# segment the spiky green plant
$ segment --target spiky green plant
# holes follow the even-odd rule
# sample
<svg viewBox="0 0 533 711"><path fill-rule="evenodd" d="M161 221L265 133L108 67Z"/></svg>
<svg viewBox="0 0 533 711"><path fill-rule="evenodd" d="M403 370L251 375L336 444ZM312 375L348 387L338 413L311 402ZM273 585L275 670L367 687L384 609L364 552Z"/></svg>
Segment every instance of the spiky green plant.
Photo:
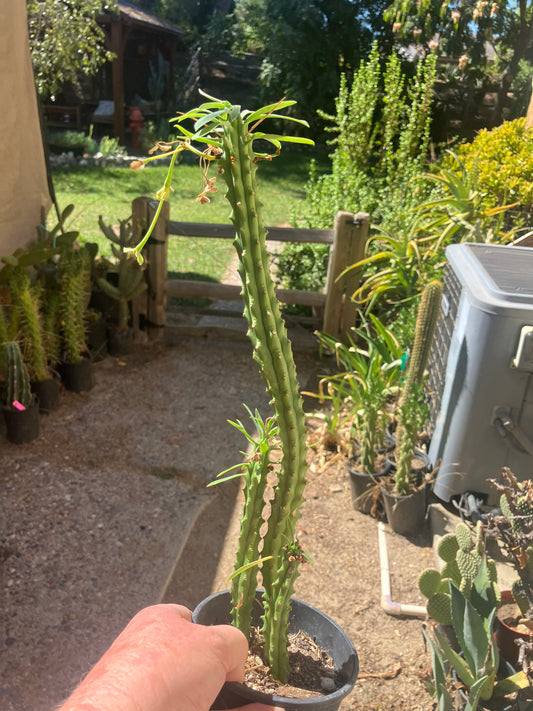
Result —
<svg viewBox="0 0 533 711"><path fill-rule="evenodd" d="M86 349L85 314L87 303L87 285L90 272L90 256L88 251L83 247L79 249L69 249L62 252L59 264L60 270L60 312L61 330L66 359L69 363L77 363L82 359L82 355Z"/></svg>
<svg viewBox="0 0 533 711"><path fill-rule="evenodd" d="M157 220L164 200L169 197L175 158L180 151L189 150L198 155L203 169L204 187L197 200L203 203L209 201L208 193L216 191L215 177L207 178L208 165L215 161L228 189L226 195L232 209L231 218L236 230L234 244L238 255L245 315L248 325L248 335L253 347L253 355L270 393L282 454L263 543L261 571L265 592L263 598L265 612L262 629L266 660L276 678L285 682L289 674L287 641L290 600L302 556L295 530L299 518L306 478L306 434L304 413L291 346L274 291L266 245L266 231L263 224L256 173L258 161L273 157L254 148L254 141L259 139L280 151L282 142L313 144L309 139L271 134L258 129L268 118L289 118L276 113L296 103L284 100L256 111L243 110L238 106L205 95L207 102L173 120L182 138L175 143L162 145L171 157L167 178L158 195L160 203L152 225ZM260 507L255 505L260 487L245 488L245 525L250 514L258 528L263 520L254 520ZM255 548L249 545L247 535L242 535L237 556L246 565L257 563ZM137 256L152 232L151 227L136 249ZM248 585L246 595L253 596L255 585ZM248 605L248 598L238 600L238 605ZM241 574L249 576L250 567ZM193 121L192 131L186 126ZM301 120L290 119L304 125Z"/></svg>
<svg viewBox="0 0 533 711"><path fill-rule="evenodd" d="M43 381L51 377L51 372L47 358L41 313L40 284L32 285L29 275L25 270L18 267L11 272L9 283L15 307L20 310L21 320L21 328L25 358L31 378L36 381Z"/></svg>
<svg viewBox="0 0 533 711"><path fill-rule="evenodd" d="M143 269L133 254L125 251L127 247L133 245L133 230L131 220L120 220L118 236L111 225L106 225L100 215L99 220L99 227L111 243L111 249L118 267L118 282L116 286L103 277L98 277L96 283L106 295L118 302L119 312L117 328L120 333L128 330L129 322L129 304L144 292L147 288Z"/></svg>
<svg viewBox="0 0 533 711"><path fill-rule="evenodd" d="M15 341L10 341L5 344L6 363L6 401L9 407L16 401L27 408L32 404L32 397L28 370L24 362L19 344Z"/></svg>
<svg viewBox="0 0 533 711"><path fill-rule="evenodd" d="M400 496L408 495L411 487L411 466L418 435L423 404L423 393L424 375L428 360L433 336L439 315L443 289L441 281L433 280L427 284L423 291L418 310L413 346L410 355L407 371L398 406L398 420L396 456L397 468L395 476L395 493Z"/></svg>
<svg viewBox="0 0 533 711"><path fill-rule="evenodd" d="M489 529L501 542L508 559L516 570L518 577L512 584L512 590L513 596L523 615L529 620L528 624L533 627L533 482L529 480L519 482L510 469L506 467L502 471L503 483L494 480L490 480L491 485L500 492L500 501L501 515L489 514Z"/></svg>

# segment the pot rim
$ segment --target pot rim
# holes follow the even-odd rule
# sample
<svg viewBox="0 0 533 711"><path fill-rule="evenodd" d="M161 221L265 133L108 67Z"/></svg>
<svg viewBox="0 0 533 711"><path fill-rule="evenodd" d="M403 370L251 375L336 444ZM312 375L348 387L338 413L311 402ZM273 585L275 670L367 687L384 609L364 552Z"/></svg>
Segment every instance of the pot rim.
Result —
<svg viewBox="0 0 533 711"><path fill-rule="evenodd" d="M320 696L303 699L260 692L240 682L226 682L225 686L229 689L237 690L243 697L259 703L264 703L288 708L292 708L291 704L295 704L299 708L307 708L320 707L325 703L339 703L354 688L359 672L359 661L356 649L345 631L330 617L317 608L295 597L291 597L291 602L310 608L323 618L337 633L341 635L350 651L349 658L352 662L353 669L347 680L335 691ZM213 594L207 597L198 604L193 611L192 621L196 623L200 614L207 606L212 599L231 595L230 590L224 590ZM256 595L264 593L262 589L257 589ZM339 671L339 667L335 666L335 672Z"/></svg>

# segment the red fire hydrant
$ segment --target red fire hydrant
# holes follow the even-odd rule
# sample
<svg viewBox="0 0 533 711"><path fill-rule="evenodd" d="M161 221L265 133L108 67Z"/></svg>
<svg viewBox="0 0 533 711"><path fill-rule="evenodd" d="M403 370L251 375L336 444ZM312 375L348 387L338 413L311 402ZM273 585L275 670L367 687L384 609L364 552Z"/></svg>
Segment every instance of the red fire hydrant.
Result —
<svg viewBox="0 0 533 711"><path fill-rule="evenodd" d="M139 139L141 130L144 126L144 118L139 108L137 107L132 107L130 111L129 120L129 127L131 132L132 142L132 149L140 149L140 144Z"/></svg>

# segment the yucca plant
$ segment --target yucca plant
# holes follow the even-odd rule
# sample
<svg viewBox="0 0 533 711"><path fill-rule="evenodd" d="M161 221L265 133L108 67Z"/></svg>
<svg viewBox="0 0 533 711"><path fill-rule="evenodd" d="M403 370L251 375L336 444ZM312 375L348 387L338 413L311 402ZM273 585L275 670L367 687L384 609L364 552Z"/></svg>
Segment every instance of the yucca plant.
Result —
<svg viewBox="0 0 533 711"><path fill-rule="evenodd" d="M233 620L245 633L249 630L251 607L257 585L256 574L259 566L265 591L263 596L264 612L262 632L266 661L274 677L284 682L290 673L287 643L290 602L300 562L306 560L296 536L296 525L299 518L306 478L306 432L304 414L291 346L275 294L266 247L266 231L263 224L256 173L258 163L273 156L256 148L259 139L263 146L269 144L279 153L283 142L313 144L308 138L272 134L263 129L264 123L269 118L289 118L278 113L296 102L284 100L256 111L241 110L240 106L205 95L208 102L172 120L181 138L175 142L159 145L171 158L166 180L158 195L160 201L153 223L157 220L163 203L169 196L176 157L183 150L191 151L199 157L203 175L203 188L197 199L202 203L209 202L209 194L216 191L216 176L208 177L208 167L214 162L227 187L226 196L232 208L231 218L236 232L234 243L238 255L245 315L254 358L270 392L275 427L257 419L259 455L251 470L246 469L241 474L245 479L245 500L232 590ZM266 442L276 430L282 455L264 536L260 555L257 538L264 522L262 491L270 465L269 454L272 446ZM135 250L141 262L141 250L151 234L152 226ZM290 118L302 126L305 122Z"/></svg>

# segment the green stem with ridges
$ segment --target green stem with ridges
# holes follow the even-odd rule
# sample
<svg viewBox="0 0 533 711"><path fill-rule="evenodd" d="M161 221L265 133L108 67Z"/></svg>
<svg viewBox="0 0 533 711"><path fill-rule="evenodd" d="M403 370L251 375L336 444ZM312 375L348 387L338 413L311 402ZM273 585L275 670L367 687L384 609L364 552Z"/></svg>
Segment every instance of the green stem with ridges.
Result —
<svg viewBox="0 0 533 711"><path fill-rule="evenodd" d="M263 520L264 496L270 464L270 452L272 448L270 441L271 431L256 412L255 420L259 437L255 440L250 458L245 465L244 505L241 519L237 553L234 568L236 572L243 567L255 564L260 558L259 546L262 539L260 531ZM251 623L251 611L257 586L256 573L251 574L249 569L232 578L232 622L249 638ZM247 435L248 439L253 439Z"/></svg>
<svg viewBox="0 0 533 711"><path fill-rule="evenodd" d="M204 171L204 189L197 200L208 203L207 193L216 191L213 179L207 180L205 173L206 163L217 160L228 188L226 196L232 207L231 219L236 229L235 245L238 256L244 307L253 354L270 394L283 455L279 470L260 559L265 595L265 618L271 612L279 622L269 622L277 631L276 639L266 638L266 660L273 670L278 669L278 679L285 682L288 671L287 625L278 620L288 620L291 594L301 556L290 556L290 574L287 570L284 547L293 551L299 547L295 541L295 526L300 514L306 475L306 438L305 419L292 351L275 293L266 246L266 233L261 217L261 209L255 180L256 160L273 156L253 152L253 139L261 139L275 147L279 154L282 142L313 144L312 140L298 136L283 136L255 131L268 118L283 118L307 126L307 122L275 113L296 103L282 99L276 104L251 112L204 94L209 101L172 120L181 135L176 141L158 146L172 158L163 188L158 192L159 208L169 195L175 156L183 150L190 150L200 156ZM254 515L256 527L260 528L263 512L250 510L250 521ZM147 237L134 248L138 262L142 263L141 251ZM194 130L190 131L182 122L194 121ZM244 542L246 537L240 543L238 556L241 561ZM156 156L131 166L137 169ZM194 146L193 142L205 145L203 152ZM245 499L250 492L255 501L257 491L245 492ZM239 573L248 576L248 569Z"/></svg>
<svg viewBox="0 0 533 711"><path fill-rule="evenodd" d="M289 623L290 601L294 591L295 582L299 574L299 564L304 558L297 543L290 546L285 546L282 552L281 564L278 568L276 582L268 603L265 600L265 612L262 632L265 650L270 650L269 661L270 669L274 678L287 682L290 672L287 648L287 635Z"/></svg>
<svg viewBox="0 0 533 711"><path fill-rule="evenodd" d="M263 564L262 569L266 605L277 608L276 596L281 586L275 586L277 575L276 567L284 564L281 558L282 546L293 542L295 525L300 515L306 472L306 436L304 412L291 347L274 290L266 246L266 231L262 223L255 179L256 168L251 136L247 136L242 118L239 114L225 125L222 141L223 151L220 161L228 191L226 196L233 209L231 218L236 230L235 246L239 257L245 315L248 322L248 334L252 343L254 357L266 382L278 425L283 455L262 552L263 556L272 556L272 560ZM271 668L285 669L288 664L278 658L287 655L286 645L271 644L265 638L265 653Z"/></svg>

